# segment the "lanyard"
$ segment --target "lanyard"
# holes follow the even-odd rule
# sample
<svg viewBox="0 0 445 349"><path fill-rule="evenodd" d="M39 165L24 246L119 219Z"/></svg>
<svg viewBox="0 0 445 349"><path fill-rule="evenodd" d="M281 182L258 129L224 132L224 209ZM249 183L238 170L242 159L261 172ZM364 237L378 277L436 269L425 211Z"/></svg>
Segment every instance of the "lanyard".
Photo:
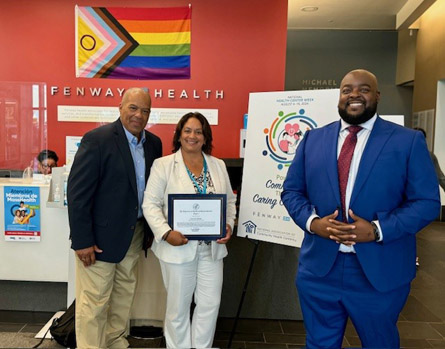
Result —
<svg viewBox="0 0 445 349"><path fill-rule="evenodd" d="M195 187L201 195L202 194L206 194L207 182L207 164L205 158L205 157L203 158L204 162L203 166L204 168L204 173L203 186L202 191L198 184L190 170L189 170L187 166L186 165L186 169L190 178L193 182Z"/></svg>

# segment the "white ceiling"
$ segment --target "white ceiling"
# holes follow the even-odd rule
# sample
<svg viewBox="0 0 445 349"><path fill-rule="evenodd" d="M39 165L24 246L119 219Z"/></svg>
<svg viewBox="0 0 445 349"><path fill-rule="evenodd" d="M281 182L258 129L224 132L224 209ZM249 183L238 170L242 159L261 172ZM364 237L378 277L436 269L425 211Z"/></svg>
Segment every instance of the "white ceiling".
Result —
<svg viewBox="0 0 445 349"><path fill-rule="evenodd" d="M288 29L328 29L351 30L395 30L400 28L405 22L410 21L409 26L413 21L414 15L418 16L430 6L435 0L325 0L288 0ZM314 6L319 8L314 12L304 12L300 9L306 6Z"/></svg>

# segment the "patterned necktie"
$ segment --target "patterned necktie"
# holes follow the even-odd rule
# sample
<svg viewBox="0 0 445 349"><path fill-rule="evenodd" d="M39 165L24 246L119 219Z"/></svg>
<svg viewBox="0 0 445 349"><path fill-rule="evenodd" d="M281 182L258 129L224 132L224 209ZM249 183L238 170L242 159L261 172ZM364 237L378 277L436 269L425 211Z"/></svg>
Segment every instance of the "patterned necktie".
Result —
<svg viewBox="0 0 445 349"><path fill-rule="evenodd" d="M343 222L347 222L345 199L346 195L346 188L347 186L350 168L352 158L357 141L357 133L363 128L359 126L350 126L346 129L348 129L349 133L346 138L343 144L338 160L338 168L339 182L342 212Z"/></svg>

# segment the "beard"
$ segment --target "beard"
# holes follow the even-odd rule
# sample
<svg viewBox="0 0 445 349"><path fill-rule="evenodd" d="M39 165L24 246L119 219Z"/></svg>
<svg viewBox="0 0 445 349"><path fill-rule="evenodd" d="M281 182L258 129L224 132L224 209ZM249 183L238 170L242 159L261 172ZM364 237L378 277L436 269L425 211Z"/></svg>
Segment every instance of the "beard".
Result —
<svg viewBox="0 0 445 349"><path fill-rule="evenodd" d="M357 115L353 115L349 114L346 110L346 108L347 107L343 108L338 107L338 112L341 118L347 123L351 125L358 125L363 123L367 121L372 118L375 114L377 110L377 103L374 104L369 106L365 108L365 109L362 113Z"/></svg>

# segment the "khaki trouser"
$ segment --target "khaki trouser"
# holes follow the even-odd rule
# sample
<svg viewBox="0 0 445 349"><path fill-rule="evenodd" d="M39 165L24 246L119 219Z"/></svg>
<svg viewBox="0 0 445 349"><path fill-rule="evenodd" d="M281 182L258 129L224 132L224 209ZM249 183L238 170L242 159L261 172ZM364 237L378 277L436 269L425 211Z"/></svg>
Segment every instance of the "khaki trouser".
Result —
<svg viewBox="0 0 445 349"><path fill-rule="evenodd" d="M143 223L138 221L131 244L124 259L119 263L110 263L99 261L88 267L84 267L82 262L76 256L76 339L78 348L127 348L129 344L125 337L132 302L136 286L137 264L140 254L143 236Z"/></svg>

